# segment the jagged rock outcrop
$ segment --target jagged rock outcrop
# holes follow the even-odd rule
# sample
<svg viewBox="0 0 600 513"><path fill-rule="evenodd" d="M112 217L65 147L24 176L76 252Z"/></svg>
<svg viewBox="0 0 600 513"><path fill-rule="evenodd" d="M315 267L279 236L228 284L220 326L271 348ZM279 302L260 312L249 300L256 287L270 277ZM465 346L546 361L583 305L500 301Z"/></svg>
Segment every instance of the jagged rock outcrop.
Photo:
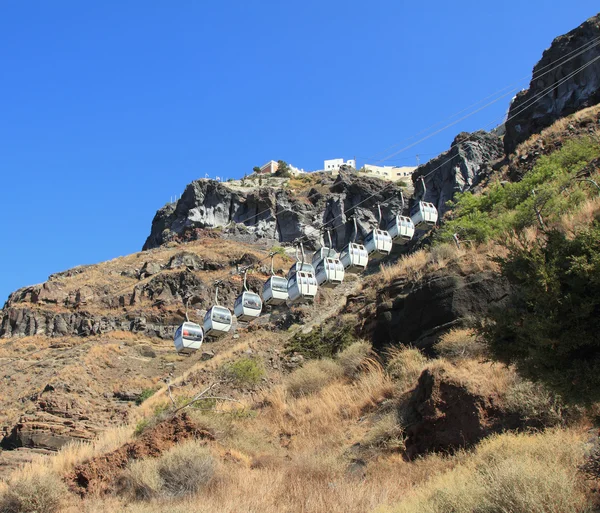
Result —
<svg viewBox="0 0 600 513"><path fill-rule="evenodd" d="M529 89L518 94L512 103L509 110L504 141L506 154L511 154L518 145L559 119L586 107L600 103L600 59L596 60L600 55L600 44L596 41L600 34L600 15L596 15L565 35L557 37L543 54L541 59L533 69L533 77ZM584 70L579 68L591 62Z"/></svg>
<svg viewBox="0 0 600 513"><path fill-rule="evenodd" d="M374 318L368 318L364 328L365 334L372 333L373 346L379 350L391 344L411 345L427 351L449 329L471 323L475 320L483 317L491 307L500 305L509 297L510 285L495 273L487 271L466 275L437 273L417 283L411 282L404 278L397 279L379 293L380 297L391 299L379 302Z"/></svg>
<svg viewBox="0 0 600 513"><path fill-rule="evenodd" d="M353 227L346 215L354 214L358 215L359 237L364 235L375 225L377 204L385 202L384 213L396 212L400 205L399 196L400 188L393 184L385 183L385 190L379 179L354 176L350 173L341 173L335 181L329 176L325 175L321 178L320 189L313 188L304 196L299 196L287 189L277 189L266 187L250 191L233 188L225 184L203 179L189 183L177 204L168 204L157 212L152 223L151 232L144 245L144 250L157 247L171 240L189 240L207 235L206 229L220 229L222 237L231 237L250 242L262 239L285 243L306 235L311 240L318 242L318 228L324 223L330 222L337 227L333 235L335 244L341 248L350 238ZM357 209L348 210L357 205Z"/></svg>
<svg viewBox="0 0 600 513"><path fill-rule="evenodd" d="M460 133L454 140L450 149L418 168L413 175L412 179L417 193L422 189L417 182L421 176L425 177L426 191L425 200L434 204L442 216L448 209L447 202L452 199L457 192L463 192L478 184L491 171L490 164L504 156L502 140L497 134L481 131L470 133Z"/></svg>

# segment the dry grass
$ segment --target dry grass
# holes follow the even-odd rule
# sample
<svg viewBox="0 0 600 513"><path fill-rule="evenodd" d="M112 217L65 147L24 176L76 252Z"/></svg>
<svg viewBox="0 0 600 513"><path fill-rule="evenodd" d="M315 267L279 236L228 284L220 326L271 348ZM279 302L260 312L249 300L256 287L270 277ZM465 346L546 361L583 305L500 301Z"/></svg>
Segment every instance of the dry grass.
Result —
<svg viewBox="0 0 600 513"><path fill-rule="evenodd" d="M31 473L13 477L5 487L0 490L0 512L5 513L55 513L61 510L67 495L67 488L58 475L51 472L44 473Z"/></svg>
<svg viewBox="0 0 600 513"><path fill-rule="evenodd" d="M345 376L352 379L357 377L370 356L372 355L372 348L371 344L365 341L359 341L349 346L337 355L337 360L342 368L343 372Z"/></svg>
<svg viewBox="0 0 600 513"><path fill-rule="evenodd" d="M215 461L207 448L196 440L176 446L156 459L146 459L132 463L121 478L121 494L128 495L136 499L148 500L153 498L162 497L172 498L195 494L210 483L215 473Z"/></svg>
<svg viewBox="0 0 600 513"><path fill-rule="evenodd" d="M581 513L590 511L590 502L586 495L583 483L578 478L577 467L583 462L585 447L581 437L573 431L556 430L535 434L506 434L494 436L482 442L474 453L465 457L465 461L454 469L435 478L395 506L378 509L379 513L472 513L476 511L523 513Z"/></svg>
<svg viewBox="0 0 600 513"><path fill-rule="evenodd" d="M492 271L497 272L499 268L492 258L506 255L506 249L491 242L474 246L465 244L459 249L453 244L440 244L433 247L430 251L420 250L399 259L395 264L381 265L381 272L379 276L368 281L363 288L367 288L376 285L375 280L389 282L402 278L412 282L420 281L425 275L451 266L455 271L465 275L472 273L484 271Z"/></svg>
<svg viewBox="0 0 600 513"><path fill-rule="evenodd" d="M442 336L441 339L434 347L436 354L442 358L452 361L464 359L481 359L486 357L486 346L478 337L474 330L470 329L453 329Z"/></svg>
<svg viewBox="0 0 600 513"><path fill-rule="evenodd" d="M328 359L310 361L300 368L294 371L287 379L286 388L287 392L294 397L313 394L323 389L326 385L339 378L343 375L343 368L335 361Z"/></svg>
<svg viewBox="0 0 600 513"><path fill-rule="evenodd" d="M401 392L408 390L416 386L419 377L428 364L428 360L418 349L407 347L393 348L388 351L386 368L387 372L396 384Z"/></svg>

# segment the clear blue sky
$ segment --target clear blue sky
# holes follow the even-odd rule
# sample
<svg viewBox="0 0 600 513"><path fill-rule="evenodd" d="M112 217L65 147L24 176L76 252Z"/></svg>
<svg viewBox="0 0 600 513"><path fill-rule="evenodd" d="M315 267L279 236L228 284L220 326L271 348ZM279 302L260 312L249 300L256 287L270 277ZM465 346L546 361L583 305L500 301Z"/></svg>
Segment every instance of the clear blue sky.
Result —
<svg viewBox="0 0 600 513"><path fill-rule="evenodd" d="M359 156L359 163L480 99L527 75L553 38L573 28L598 11L597 1L507 0L501 2L372 0L280 2L107 0L101 2L0 0L0 147L2 244L0 254L0 303L16 288L44 281L49 274L80 264L93 263L138 251L146 238L154 212L195 178L210 176L238 177L270 159L283 159L305 169L320 169L324 158ZM412 165L416 155L444 151L458 131L478 129L503 116L509 98L397 157L391 163Z"/></svg>

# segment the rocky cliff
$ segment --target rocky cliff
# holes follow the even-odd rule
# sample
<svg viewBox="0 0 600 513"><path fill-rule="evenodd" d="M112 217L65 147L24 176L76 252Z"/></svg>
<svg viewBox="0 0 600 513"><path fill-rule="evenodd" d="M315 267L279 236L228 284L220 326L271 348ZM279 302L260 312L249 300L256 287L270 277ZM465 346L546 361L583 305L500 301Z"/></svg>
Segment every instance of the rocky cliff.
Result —
<svg viewBox="0 0 600 513"><path fill-rule="evenodd" d="M419 167L413 175L413 181L416 191L420 191L420 187L417 183L421 176L425 177L426 191L425 200L434 204L442 215L448 209L446 203L453 198L455 194L469 189L481 181L490 171L490 163L503 157L502 139L496 134L483 131L472 133L460 133L454 140L449 150Z"/></svg>
<svg viewBox="0 0 600 513"><path fill-rule="evenodd" d="M316 173L305 177L300 188L283 187L236 187L231 185L203 179L188 184L179 201L161 208L154 217L150 234L144 245L143 250L154 248L170 241L193 240L202 235L206 229L219 230L222 237L249 242L261 240L286 244L305 235L318 244L318 228L326 223L337 228L332 235L334 244L340 249L350 238L354 227L348 217L353 214L358 216L359 239L376 225L377 203L385 203L382 207L384 215L389 216L396 212L400 205L400 188L394 184L373 178L358 177L349 173L341 173L335 181L330 175Z"/></svg>
<svg viewBox="0 0 600 513"><path fill-rule="evenodd" d="M512 153L520 143L549 126L555 121L579 110L600 103L600 59L596 60L600 55L600 15L596 15L565 35L557 37L543 54L541 59L533 69L533 77L529 89L518 94L512 103L509 111L504 142L506 154ZM588 63L592 63L584 69L576 71Z"/></svg>

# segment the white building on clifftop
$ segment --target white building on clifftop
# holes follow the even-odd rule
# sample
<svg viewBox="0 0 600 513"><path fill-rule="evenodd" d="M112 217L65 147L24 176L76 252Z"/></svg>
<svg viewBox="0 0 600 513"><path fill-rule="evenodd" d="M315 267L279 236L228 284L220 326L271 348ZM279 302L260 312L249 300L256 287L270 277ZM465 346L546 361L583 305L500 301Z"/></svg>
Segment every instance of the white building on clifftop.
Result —
<svg viewBox="0 0 600 513"><path fill-rule="evenodd" d="M334 173L338 172L341 166L348 166L352 168L356 168L356 162L353 158L346 161L342 158L336 159L324 160L324 171Z"/></svg>

